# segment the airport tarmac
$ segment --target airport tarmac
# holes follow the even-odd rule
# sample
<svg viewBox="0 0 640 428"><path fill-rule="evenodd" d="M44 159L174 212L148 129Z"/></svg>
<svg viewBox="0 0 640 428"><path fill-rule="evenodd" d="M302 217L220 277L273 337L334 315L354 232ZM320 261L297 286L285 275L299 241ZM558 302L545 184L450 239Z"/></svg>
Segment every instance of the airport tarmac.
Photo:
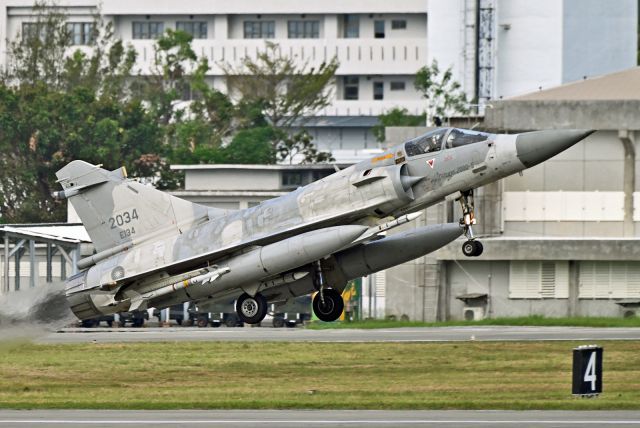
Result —
<svg viewBox="0 0 640 428"><path fill-rule="evenodd" d="M460 327L410 328L376 329L334 329L316 330L300 328L233 328L161 327L112 329L106 328L87 329L77 328L67 328L38 338L35 342L42 343L124 342L173 341L298 341L321 342L401 342L482 341L515 341L570 340L590 341L603 340L640 340L640 328L547 327L465 326Z"/></svg>
<svg viewBox="0 0 640 428"><path fill-rule="evenodd" d="M427 426L460 427L531 427L640 426L640 411L456 411L365 411L349 410L345 411L325 410L225 410L206 411L190 410L166 411L117 411L95 410L37 410L35 411L0 411L0 427L49 427L72 426L110 427L199 426L230 426L239 428L260 426L273 427L294 427L303 426L307 428L332 426L353 427L404 427Z"/></svg>

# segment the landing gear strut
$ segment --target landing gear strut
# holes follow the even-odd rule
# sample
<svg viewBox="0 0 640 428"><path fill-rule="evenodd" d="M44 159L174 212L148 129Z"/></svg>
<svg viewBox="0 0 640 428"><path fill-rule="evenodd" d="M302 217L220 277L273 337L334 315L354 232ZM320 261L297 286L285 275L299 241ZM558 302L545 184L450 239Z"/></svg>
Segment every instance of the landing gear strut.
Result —
<svg viewBox="0 0 640 428"><path fill-rule="evenodd" d="M237 299L236 306L236 312L241 321L250 324L259 324L265 317L268 310L268 305L266 299L262 294L258 293L253 297L246 293L244 293Z"/></svg>
<svg viewBox="0 0 640 428"><path fill-rule="evenodd" d="M337 320L341 315L344 309L344 302L340 293L334 289L326 287L325 281L323 275L321 262L317 261L315 265L316 267L316 283L315 285L319 292L315 296L312 304L314 313L321 321L330 322Z"/></svg>
<svg viewBox="0 0 640 428"><path fill-rule="evenodd" d="M462 192L462 193L459 199L462 209L463 216L460 220L460 224L464 229L464 233L468 240L462 245L463 254L468 257L476 257L481 255L483 251L483 246L481 242L476 239L473 233L472 225L476 224L474 209L474 201L473 190Z"/></svg>

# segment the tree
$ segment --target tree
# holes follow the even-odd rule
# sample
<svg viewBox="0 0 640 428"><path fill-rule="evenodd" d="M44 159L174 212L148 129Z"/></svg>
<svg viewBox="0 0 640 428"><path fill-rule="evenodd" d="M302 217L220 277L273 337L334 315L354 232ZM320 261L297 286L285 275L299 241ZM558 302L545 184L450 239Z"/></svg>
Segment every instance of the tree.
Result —
<svg viewBox="0 0 640 428"><path fill-rule="evenodd" d="M154 63L151 76L138 81L142 98L149 102L149 108L161 123L166 125L173 120L180 120L185 113L185 108L180 108L176 105L183 100L183 92L191 92L193 85L197 86L201 90L205 88L205 76L210 67L206 58L198 58L191 45L193 39L192 35L183 31L168 29L157 41L155 45Z"/></svg>
<svg viewBox="0 0 640 428"><path fill-rule="evenodd" d="M319 151L312 142L312 138L310 134L304 130L290 135L285 135L281 138L277 148L277 155L278 161L292 164L296 159L300 159L299 163L322 163L336 161L329 152Z"/></svg>
<svg viewBox="0 0 640 428"><path fill-rule="evenodd" d="M43 83L50 87L60 87L65 64L64 57L67 49L72 45L66 25L66 14L53 4L38 1L33 6L34 18L31 22L25 23L15 39L8 44L7 55L8 62L7 67L3 74L3 81L8 84L18 81L23 85L35 85Z"/></svg>
<svg viewBox="0 0 640 428"><path fill-rule="evenodd" d="M329 63L323 62L317 69L309 66L308 62L298 64L296 58L283 56L278 44L266 42L265 49L258 53L255 60L248 56L243 59L240 67L234 67L228 63L222 64L230 92L238 94L242 102L262 105L264 114L271 124L278 127L286 128L299 121L306 115L312 115L319 110L329 105L331 94L331 84L338 66L338 60L334 57Z"/></svg>
<svg viewBox="0 0 640 428"><path fill-rule="evenodd" d="M282 131L277 133L273 143L278 160L291 162L301 156L302 162L326 162L333 159L328 152L319 151L312 142L312 138L303 128L306 118L329 105L332 94L332 85L338 65L336 57L329 62L323 62L317 69L309 66L308 62L299 64L295 57L283 56L278 44L266 42L265 49L257 54L255 60L248 56L243 59L240 67L234 67L228 63L222 64L227 80L229 92L235 95L237 99L239 125L247 127L272 125Z"/></svg>
<svg viewBox="0 0 640 428"><path fill-rule="evenodd" d="M39 2L35 7L38 12L35 22L24 27L25 31L17 36L8 49L9 65L0 82L0 165L0 215L3 222L59 221L65 218L67 205L51 199L51 193L59 187L55 182L55 171L74 159L82 159L114 169L126 164L132 176L147 174L153 159L160 158L163 153L161 130L140 99L133 98L127 89L136 52L123 46L121 41L114 40L110 25L97 20L92 24L91 53L73 52L64 16L55 6ZM155 169L165 168L162 162L156 161Z"/></svg>
<svg viewBox="0 0 640 428"><path fill-rule="evenodd" d="M407 109L403 108L398 108L396 107L378 117L379 122L371 129L377 141L381 142L385 142L385 128L392 126L419 126L424 124L426 119L426 114L418 115L410 115Z"/></svg>
<svg viewBox="0 0 640 428"><path fill-rule="evenodd" d="M416 74L415 83L415 87L427 101L426 116L426 125L436 124L440 121L455 114L465 114L468 110L466 96L461 89L461 85L453 79L453 74L451 68L441 72L436 60L432 61L431 65L422 67Z"/></svg>

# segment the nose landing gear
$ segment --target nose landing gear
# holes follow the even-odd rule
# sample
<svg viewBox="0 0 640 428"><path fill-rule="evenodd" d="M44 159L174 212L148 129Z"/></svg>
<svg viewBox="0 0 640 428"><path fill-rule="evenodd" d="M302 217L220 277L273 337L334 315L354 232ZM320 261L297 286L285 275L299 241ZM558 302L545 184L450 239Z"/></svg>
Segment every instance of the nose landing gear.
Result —
<svg viewBox="0 0 640 428"><path fill-rule="evenodd" d="M463 216L460 220L460 224L464 229L464 233L468 240L462 245L462 251L465 256L470 257L476 257L481 255L483 251L483 246L481 242L476 239L473 233L472 227L476 222L474 211L474 204L473 189L462 193L459 199L462 209Z"/></svg>

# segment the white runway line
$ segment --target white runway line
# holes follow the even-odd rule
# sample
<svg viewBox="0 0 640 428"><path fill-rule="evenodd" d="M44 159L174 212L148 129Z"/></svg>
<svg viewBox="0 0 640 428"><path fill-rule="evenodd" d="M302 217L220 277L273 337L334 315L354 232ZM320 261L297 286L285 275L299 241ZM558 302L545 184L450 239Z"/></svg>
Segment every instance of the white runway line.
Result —
<svg viewBox="0 0 640 428"><path fill-rule="evenodd" d="M490 424L494 425L517 424L550 425L640 425L640 420L442 420L438 419L430 420L276 420L250 419L242 420L238 419L230 420L134 420L0 420L0 424L28 424L93 425L157 424L162 425L200 425L204 424L215 425L257 424L264 425L292 425L299 426L305 424L328 425L339 424L343 425L368 424L391 424L398 425L421 424L460 424L473 425Z"/></svg>

